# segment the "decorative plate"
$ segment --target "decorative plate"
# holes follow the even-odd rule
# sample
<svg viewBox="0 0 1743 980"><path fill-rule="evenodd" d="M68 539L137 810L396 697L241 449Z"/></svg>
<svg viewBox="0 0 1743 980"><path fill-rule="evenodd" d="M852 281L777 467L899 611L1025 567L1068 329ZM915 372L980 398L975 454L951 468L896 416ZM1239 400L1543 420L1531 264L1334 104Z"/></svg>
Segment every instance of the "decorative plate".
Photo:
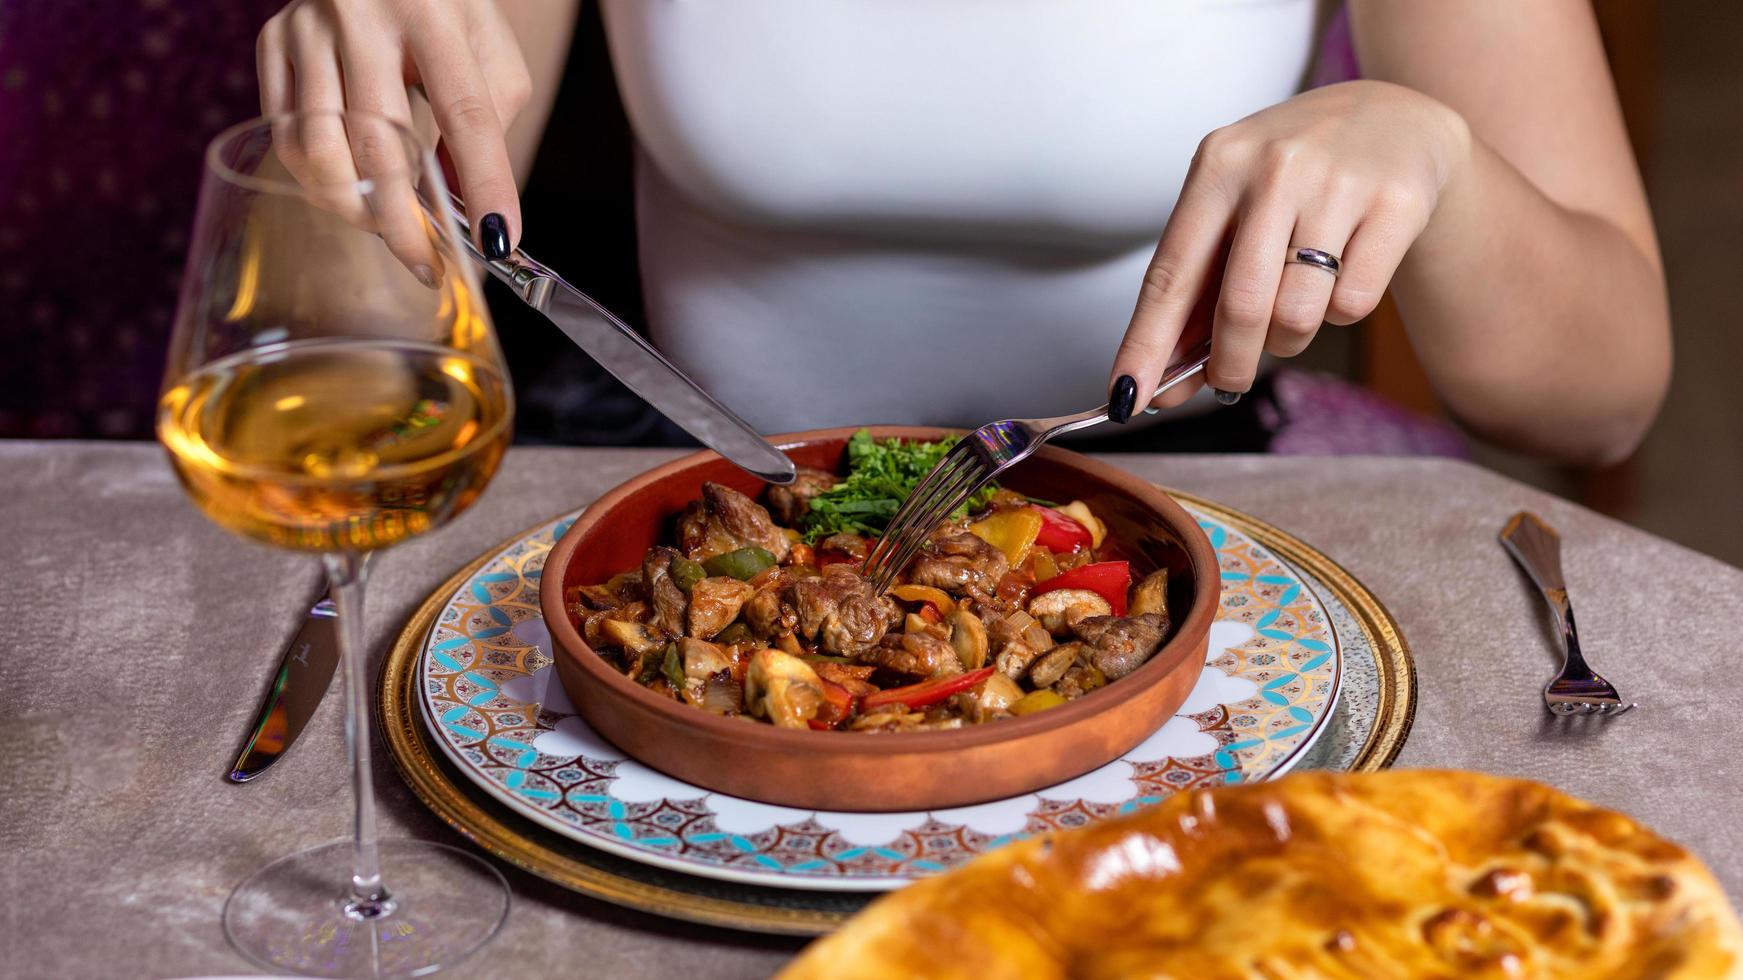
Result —
<svg viewBox="0 0 1743 980"><path fill-rule="evenodd" d="M425 599L400 631L382 666L377 704L389 756L413 793L440 819L477 846L510 865L584 895L624 907L684 921L772 934L814 936L834 929L879 893L772 888L694 876L631 860L577 842L526 819L472 784L437 748L422 715L420 665L433 623L452 597L486 562L535 530L529 528L460 569ZM1175 491L1177 500L1238 527L1296 569L1323 600L1338 636L1342 661L1339 700L1322 733L1298 763L1298 768L1370 772L1389 766L1405 744L1414 717L1416 685L1413 661L1395 620L1374 595L1328 556L1281 530L1238 511Z"/></svg>
<svg viewBox="0 0 1743 980"><path fill-rule="evenodd" d="M539 611L538 582L546 554L575 515L551 521L493 555L447 599L423 645L418 665L421 710L437 745L463 775L514 811L566 837L638 861L702 876L781 888L876 891L947 870L1006 842L1146 807L1183 788L1275 777L1298 762L1324 726L1337 701L1341 661L1338 638L1322 601L1300 574L1232 523L1208 511L1193 510L1219 555L1223 588L1218 620L1212 627L1205 672L1179 713L1121 759L1058 786L970 807L903 813L853 813L800 810L731 797L676 780L631 759L594 733L573 710L551 666L549 635Z"/></svg>

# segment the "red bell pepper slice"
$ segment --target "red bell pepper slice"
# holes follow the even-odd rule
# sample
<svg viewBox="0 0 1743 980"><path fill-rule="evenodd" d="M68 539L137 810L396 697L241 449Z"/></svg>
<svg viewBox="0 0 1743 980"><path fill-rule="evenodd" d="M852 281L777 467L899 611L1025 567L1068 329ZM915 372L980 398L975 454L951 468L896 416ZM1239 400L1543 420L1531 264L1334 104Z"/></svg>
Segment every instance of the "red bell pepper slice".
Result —
<svg viewBox="0 0 1743 980"><path fill-rule="evenodd" d="M828 730L845 721L853 715L855 696L845 688L826 679L819 679L824 696L824 702L815 718L809 721L810 727L816 730Z"/></svg>
<svg viewBox="0 0 1743 980"><path fill-rule="evenodd" d="M1037 595L1060 589L1080 589L1094 592L1107 600L1115 616L1122 616L1126 614L1131 577L1129 563L1125 561L1109 561L1084 565L1066 571L1035 586L1033 594Z"/></svg>
<svg viewBox="0 0 1743 980"><path fill-rule="evenodd" d="M857 564L860 560L846 553L833 550L816 551L816 567L820 570L836 564Z"/></svg>
<svg viewBox="0 0 1743 980"><path fill-rule="evenodd" d="M1057 554L1067 554L1092 545L1093 539L1090 531L1078 521L1049 507L1031 505L1042 517L1041 529L1034 542Z"/></svg>
<svg viewBox="0 0 1743 980"><path fill-rule="evenodd" d="M878 707L901 703L912 709L926 706L940 702L954 694L974 688L991 676L995 668L990 666L946 678L939 678L897 688L882 690L865 697L862 703L862 710L868 712Z"/></svg>

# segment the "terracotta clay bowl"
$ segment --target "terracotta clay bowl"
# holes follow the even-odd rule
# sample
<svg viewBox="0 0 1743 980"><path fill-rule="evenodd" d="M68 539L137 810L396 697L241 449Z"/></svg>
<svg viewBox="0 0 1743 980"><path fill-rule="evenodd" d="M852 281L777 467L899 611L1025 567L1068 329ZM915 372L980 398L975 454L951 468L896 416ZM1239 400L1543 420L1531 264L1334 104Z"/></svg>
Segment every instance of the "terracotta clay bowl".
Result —
<svg viewBox="0 0 1743 980"><path fill-rule="evenodd" d="M556 666L567 694L590 726L629 755L676 778L733 796L793 807L845 811L923 810L985 802L1057 784L1113 761L1157 730L1176 711L1199 679L1221 587L1216 553L1195 521L1163 491L1112 466L1049 445L1016 468L1001 483L1042 500L1084 500L1108 526L1110 541L1134 566L1134 576L1168 567L1171 632L1157 655L1131 674L1067 704L1035 714L947 731L879 734L785 729L712 714L654 694L625 678L587 646L562 599L568 587L599 582L639 564L648 547L672 539L673 520L710 480L758 497L764 485L712 452L700 452L644 473L603 495L578 518L548 555L541 584L541 609L553 637ZM798 464L839 472L851 429L831 429L773 438ZM948 433L936 428L873 427L874 436L932 440Z"/></svg>

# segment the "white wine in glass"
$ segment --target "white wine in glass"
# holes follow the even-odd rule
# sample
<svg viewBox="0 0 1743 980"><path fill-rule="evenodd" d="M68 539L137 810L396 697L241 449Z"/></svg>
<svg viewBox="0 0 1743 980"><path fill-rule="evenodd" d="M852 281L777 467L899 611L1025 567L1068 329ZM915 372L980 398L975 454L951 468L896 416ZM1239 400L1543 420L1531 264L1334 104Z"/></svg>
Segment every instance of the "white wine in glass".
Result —
<svg viewBox="0 0 1743 980"><path fill-rule="evenodd" d="M216 137L210 148L158 417L158 434L185 489L211 521L269 545L322 554L337 609L354 805L353 839L284 856L239 884L224 907L225 932L239 951L265 967L316 976L416 977L450 966L492 938L507 914L508 892L502 876L477 856L437 843L376 840L362 627L367 555L445 524L475 501L498 467L512 431L512 396L496 339L446 206L448 194L432 154L408 128L364 113L313 112L245 122Z"/></svg>

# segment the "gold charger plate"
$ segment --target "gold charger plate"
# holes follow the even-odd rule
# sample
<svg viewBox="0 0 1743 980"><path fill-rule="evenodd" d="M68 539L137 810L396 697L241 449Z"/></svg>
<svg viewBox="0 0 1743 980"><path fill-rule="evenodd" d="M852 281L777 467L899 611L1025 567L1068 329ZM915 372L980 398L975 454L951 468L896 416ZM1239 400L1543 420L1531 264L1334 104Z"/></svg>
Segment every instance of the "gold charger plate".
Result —
<svg viewBox="0 0 1743 980"><path fill-rule="evenodd" d="M471 787L431 742L418 712L417 667L420 649L446 602L490 559L548 522L542 522L490 549L438 587L419 607L397 638L382 669L377 704L390 757L415 794L441 819L488 852L521 869L592 897L643 911L696 922L766 933L814 935L832 930L876 895L776 888L712 880L649 866L587 847L539 827ZM1283 531L1243 513L1188 494L1170 491L1177 499L1233 525L1320 584L1346 609L1374 655L1378 683L1372 721L1361 746L1345 765L1350 771L1371 771L1389 766L1405 742L1415 711L1415 676L1409 650L1389 612L1359 581L1324 554Z"/></svg>

